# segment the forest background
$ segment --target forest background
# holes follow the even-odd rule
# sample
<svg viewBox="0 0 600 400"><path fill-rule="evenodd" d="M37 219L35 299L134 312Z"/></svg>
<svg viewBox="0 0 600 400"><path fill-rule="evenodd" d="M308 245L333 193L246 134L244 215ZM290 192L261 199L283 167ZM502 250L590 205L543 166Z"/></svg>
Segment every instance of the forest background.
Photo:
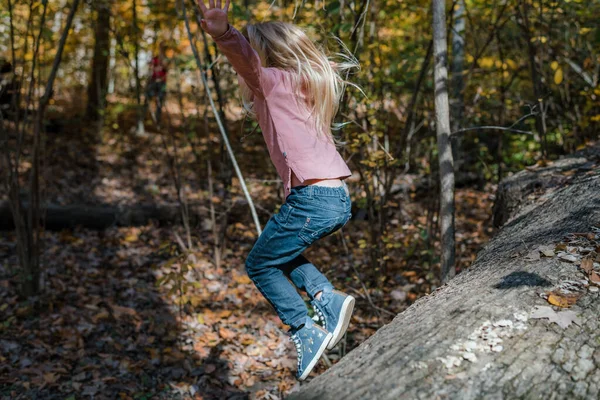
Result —
<svg viewBox="0 0 600 400"><path fill-rule="evenodd" d="M2 363L1 393L45 396L49 393L115 395L125 398L202 394L207 398L251 393L256 398L279 398L294 389L294 361L281 324L246 277L242 264L258 233L249 205L253 203L262 226L283 201L282 190L255 121L244 116L234 71L199 27L197 6L191 1L107 0L3 1L0 13L0 58L13 66L2 74L1 110L0 273L0 359ZM341 51L335 35L359 59L361 70L348 78L365 92L348 88L337 121L349 123L337 134L347 144L340 150L354 172L349 181L353 202L353 219L341 233L325 238L308 255L341 288L360 299L346 342L325 360L331 364L420 297L441 285L439 222L439 172L435 122L431 4L417 1L245 1L232 3L232 23L240 29L248 21L282 20L297 23L332 53ZM456 185L456 271L467 269L495 228L492 213L496 183L522 168L536 168L596 141L600 122L600 34L598 1L459 1L446 2L450 114ZM143 111L150 60L164 41L170 63L161 128ZM223 133L228 137L244 181L233 165ZM244 195L243 181L252 202Z"/></svg>

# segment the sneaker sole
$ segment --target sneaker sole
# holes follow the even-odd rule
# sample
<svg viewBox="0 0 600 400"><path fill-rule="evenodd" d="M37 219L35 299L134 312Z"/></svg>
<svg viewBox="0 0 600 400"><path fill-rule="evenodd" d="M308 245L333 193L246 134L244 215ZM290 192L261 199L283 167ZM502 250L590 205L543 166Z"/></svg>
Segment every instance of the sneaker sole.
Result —
<svg viewBox="0 0 600 400"><path fill-rule="evenodd" d="M342 307L339 320L337 325L333 333L332 339L327 347L328 351L334 348L344 335L348 327L350 321L354 306L355 302L355 298L350 295L348 295L343 304Z"/></svg>
<svg viewBox="0 0 600 400"><path fill-rule="evenodd" d="M330 342L332 338L332 334L330 332L325 338L325 339L318 350L313 359L309 364L302 375L297 380L301 381L305 380L307 376L311 373L313 369L316 365L319 360Z"/></svg>

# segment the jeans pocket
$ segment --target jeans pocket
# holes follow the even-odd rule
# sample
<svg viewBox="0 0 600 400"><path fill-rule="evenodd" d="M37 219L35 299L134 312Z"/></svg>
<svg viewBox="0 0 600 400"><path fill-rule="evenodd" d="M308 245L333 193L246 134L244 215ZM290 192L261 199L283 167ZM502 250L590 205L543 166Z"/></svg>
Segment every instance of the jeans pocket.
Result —
<svg viewBox="0 0 600 400"><path fill-rule="evenodd" d="M328 235L333 232L340 223L340 218L329 218L307 217L303 226L298 234L299 238L304 241L308 245L310 245L318 239Z"/></svg>

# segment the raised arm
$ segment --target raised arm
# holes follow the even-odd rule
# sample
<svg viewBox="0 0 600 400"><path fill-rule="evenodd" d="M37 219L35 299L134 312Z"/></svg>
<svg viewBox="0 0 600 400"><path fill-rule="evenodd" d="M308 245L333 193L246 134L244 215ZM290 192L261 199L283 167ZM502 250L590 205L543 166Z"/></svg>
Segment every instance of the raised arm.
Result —
<svg viewBox="0 0 600 400"><path fill-rule="evenodd" d="M266 97L272 86L273 79L269 79L272 72L262 67L260 58L243 35L236 29L228 23L227 13L230 4L230 0L226 0L224 7L221 7L221 0L209 0L209 8L204 4L203 0L199 0L199 5L202 11L204 17L201 21L202 28L213 37L221 52L225 55L239 75L252 91L256 95L262 98Z"/></svg>

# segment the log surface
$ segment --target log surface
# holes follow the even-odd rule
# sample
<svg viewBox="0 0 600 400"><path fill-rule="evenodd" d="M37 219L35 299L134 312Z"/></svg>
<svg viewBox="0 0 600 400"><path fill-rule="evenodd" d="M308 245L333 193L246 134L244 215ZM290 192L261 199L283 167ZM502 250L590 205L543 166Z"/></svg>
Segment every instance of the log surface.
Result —
<svg viewBox="0 0 600 400"><path fill-rule="evenodd" d="M571 310L577 314L579 321L563 328L547 319L532 319L532 314L537 306L551 306L539 295L568 280L581 280L586 278L575 263L564 261L558 257L527 257L540 246L554 245L563 241L568 234L594 231L592 227L600 227L600 170L597 155L600 149L596 146L586 158L573 163L587 168L575 168L573 173L564 173L569 168L559 166L560 174L568 178L545 192L543 187L532 197L530 192L508 213L510 217L504 226L479 254L473 266L433 293L420 299L327 371L301 387L289 399L504 399L512 398L575 399L600 399L600 293L588 286ZM543 169L525 174L551 173Z"/></svg>

